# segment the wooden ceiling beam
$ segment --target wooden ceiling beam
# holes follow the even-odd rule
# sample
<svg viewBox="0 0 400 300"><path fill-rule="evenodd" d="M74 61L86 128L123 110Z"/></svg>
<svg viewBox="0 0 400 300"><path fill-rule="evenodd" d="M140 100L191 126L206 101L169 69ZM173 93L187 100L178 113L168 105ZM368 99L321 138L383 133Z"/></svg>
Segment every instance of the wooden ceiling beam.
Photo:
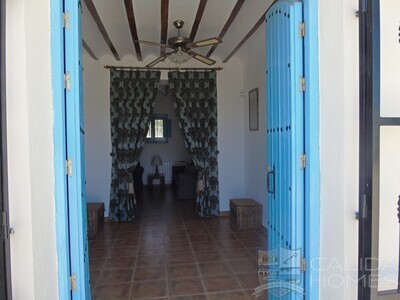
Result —
<svg viewBox="0 0 400 300"><path fill-rule="evenodd" d="M206 5L208 0L200 0L194 23L193 24L191 32L189 39L193 42L197 33L199 26L200 23L205 10Z"/></svg>
<svg viewBox="0 0 400 300"><path fill-rule="evenodd" d="M98 60L98 59L92 50L89 46L85 41L85 40L82 39L82 46L86 51L92 58L94 60Z"/></svg>
<svg viewBox="0 0 400 300"><path fill-rule="evenodd" d="M169 4L169 0L162 0L161 3L161 34L160 43L162 44L166 44L167 42L168 24ZM165 47L161 47L160 52L160 56L166 55L165 54L166 50Z"/></svg>
<svg viewBox="0 0 400 300"><path fill-rule="evenodd" d="M135 44L134 40L139 40L135 18L133 5L132 0L124 0L125 8L128 21L132 40L136 53L137 59L138 61L142 61L142 55L141 51L140 44L136 42Z"/></svg>
<svg viewBox="0 0 400 300"><path fill-rule="evenodd" d="M223 63L225 63L229 61L229 60L241 47L263 23L264 21L265 23L265 15L264 13L261 17L253 27L238 44L232 51L223 61Z"/></svg>
<svg viewBox="0 0 400 300"><path fill-rule="evenodd" d="M233 9L227 21L221 31L221 32L218 37L221 40L223 40L223 38L231 25L238 14L245 0L238 0ZM206 56L209 57L210 57L213 52L214 52L218 45L219 44L216 44L212 46L212 47L209 51Z"/></svg>
<svg viewBox="0 0 400 300"><path fill-rule="evenodd" d="M116 60L120 61L120 58L118 53L110 39L108 34L100 17L94 4L92 0L84 0L85 3L96 24L106 43L110 49L114 56Z"/></svg>

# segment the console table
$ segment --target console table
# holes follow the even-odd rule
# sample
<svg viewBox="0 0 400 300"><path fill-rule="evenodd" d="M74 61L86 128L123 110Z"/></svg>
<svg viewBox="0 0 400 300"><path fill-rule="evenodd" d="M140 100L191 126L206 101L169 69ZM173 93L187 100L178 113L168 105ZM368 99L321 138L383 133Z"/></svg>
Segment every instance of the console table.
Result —
<svg viewBox="0 0 400 300"><path fill-rule="evenodd" d="M165 182L164 175L149 175L148 178L148 185L149 189L153 189L155 187L159 187L160 189L164 189Z"/></svg>

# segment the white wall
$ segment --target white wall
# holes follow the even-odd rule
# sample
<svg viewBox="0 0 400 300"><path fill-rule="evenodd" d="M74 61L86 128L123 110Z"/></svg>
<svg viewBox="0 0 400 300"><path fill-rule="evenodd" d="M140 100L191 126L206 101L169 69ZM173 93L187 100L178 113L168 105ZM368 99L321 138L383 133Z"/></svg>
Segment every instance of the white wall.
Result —
<svg viewBox="0 0 400 300"><path fill-rule="evenodd" d="M168 140L168 143L146 143L143 150L140 160L141 164L144 168L143 180L144 184L148 184L148 175L154 174L154 168L151 164L151 160L155 155L159 155L163 162L172 162L185 161L189 163L192 160L188 152L187 152L183 137L180 132L175 111L172 100L171 94L165 95L159 90L156 100L154 111L155 114L167 114L169 119L171 119L171 136ZM162 167L158 170L163 173ZM164 90L163 86L160 90Z"/></svg>
<svg viewBox="0 0 400 300"><path fill-rule="evenodd" d="M6 64L7 130L8 176L10 223L16 233L10 237L11 251L11 274L13 299L58 299L58 285L55 220L53 141L53 120L50 59L50 12L49 1L6 0Z"/></svg>
<svg viewBox="0 0 400 300"><path fill-rule="evenodd" d="M265 74L266 66L266 30L265 21L246 43L240 51L239 54L244 66L244 95L243 99L244 115L244 163L245 195L256 200L262 204L262 222L265 227L267 223L267 201L266 178L267 154L266 129L266 78ZM248 94L253 88L258 88L259 98L259 131L249 131L249 103Z"/></svg>
<svg viewBox="0 0 400 300"><path fill-rule="evenodd" d="M354 212L358 210L358 153L359 149L358 64L358 20L354 15L358 8L358 0L341 0L337 1L319 1L320 89L320 140L321 184L321 248L320 299L356 299L357 295L358 239L358 223L354 217Z"/></svg>
<svg viewBox="0 0 400 300"><path fill-rule="evenodd" d="M104 65L119 65L123 66L136 65L144 65L143 61L138 64L133 56L126 56L118 63L110 56L104 56L98 61L93 61L84 51L83 60L84 71L85 135L85 150L87 186L87 197L90 202L105 202L106 210L106 215L108 215L111 162L110 156L111 148L109 113L109 70L105 69ZM229 63L220 65L225 69L217 72L218 108L218 147L220 152L219 157L220 211L228 211L230 198L244 197L244 144L243 133L244 129L243 102L240 92L243 87L243 65L238 59L232 58ZM189 62L185 67L205 67L201 64ZM162 70L161 80L167 79L167 72ZM145 58L146 63L153 58Z"/></svg>

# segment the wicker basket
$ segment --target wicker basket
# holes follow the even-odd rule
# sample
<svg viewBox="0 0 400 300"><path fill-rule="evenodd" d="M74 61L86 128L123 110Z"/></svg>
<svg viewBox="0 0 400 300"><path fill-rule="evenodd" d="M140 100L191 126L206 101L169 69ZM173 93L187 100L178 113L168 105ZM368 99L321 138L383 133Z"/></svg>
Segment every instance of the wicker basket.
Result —
<svg viewBox="0 0 400 300"><path fill-rule="evenodd" d="M104 203L87 203L87 208L88 230L88 236L89 238L93 238L99 234L103 230L104 226Z"/></svg>
<svg viewBox="0 0 400 300"><path fill-rule="evenodd" d="M233 228L234 229L239 231L244 230L261 230L261 222L262 208L261 204L252 199L245 198L243 199L234 199L230 200L230 223Z"/></svg>

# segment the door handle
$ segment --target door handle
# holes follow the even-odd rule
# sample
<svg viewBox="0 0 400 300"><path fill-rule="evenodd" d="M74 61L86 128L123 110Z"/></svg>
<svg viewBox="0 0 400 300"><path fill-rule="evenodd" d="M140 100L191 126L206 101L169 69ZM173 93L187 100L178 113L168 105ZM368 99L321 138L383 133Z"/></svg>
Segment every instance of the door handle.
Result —
<svg viewBox="0 0 400 300"><path fill-rule="evenodd" d="M267 176L267 191L275 196L275 166L273 166L272 170L268 171Z"/></svg>

